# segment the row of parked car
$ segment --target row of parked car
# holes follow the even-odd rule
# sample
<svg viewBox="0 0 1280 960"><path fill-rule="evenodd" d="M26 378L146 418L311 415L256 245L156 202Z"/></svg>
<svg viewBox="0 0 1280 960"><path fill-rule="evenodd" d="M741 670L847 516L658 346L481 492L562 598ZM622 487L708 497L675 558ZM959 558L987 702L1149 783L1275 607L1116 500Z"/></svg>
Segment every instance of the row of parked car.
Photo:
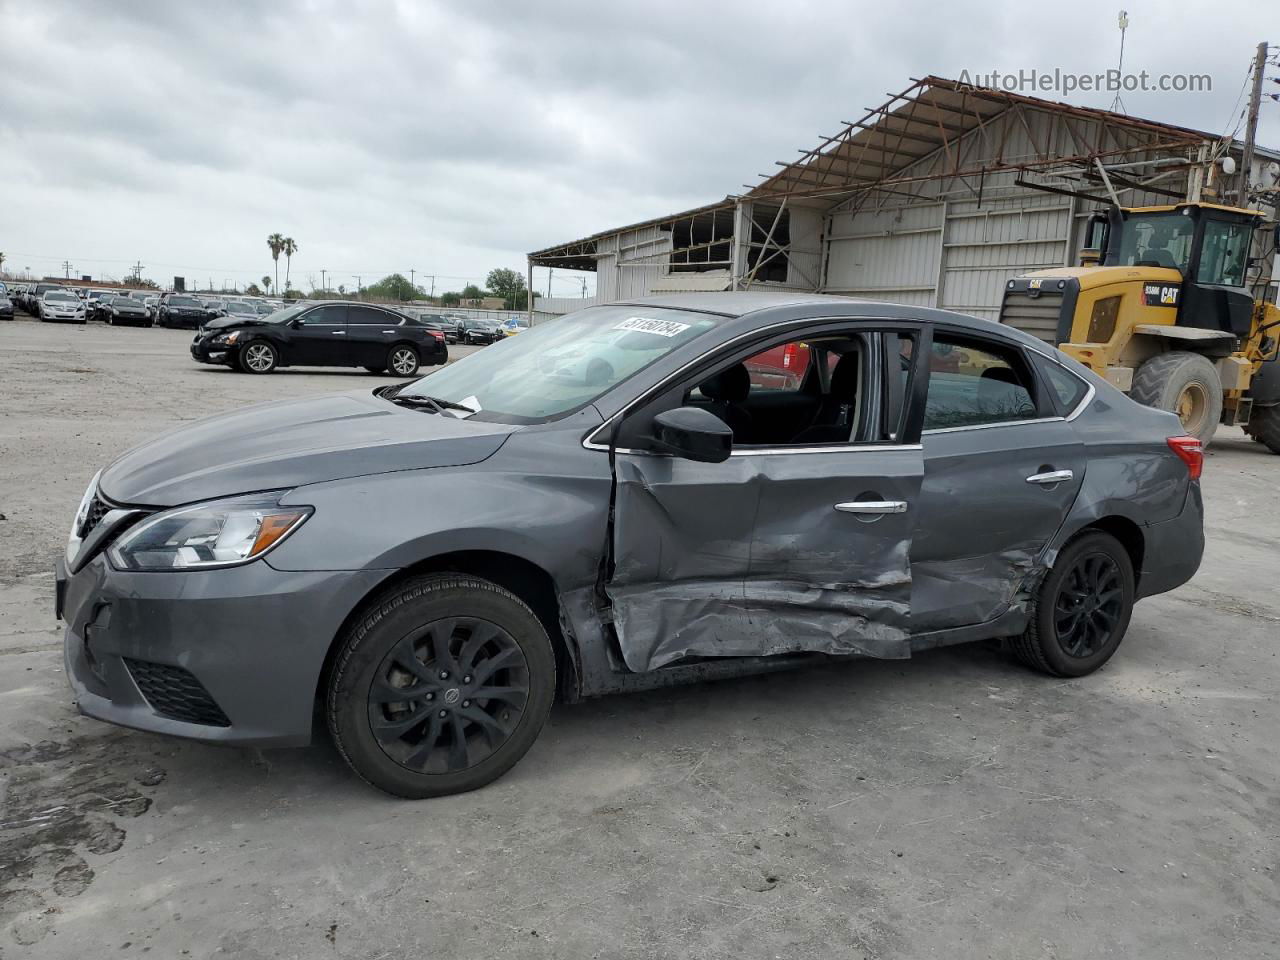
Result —
<svg viewBox="0 0 1280 960"><path fill-rule="evenodd" d="M153 290L116 290L74 286L51 282L14 284L11 288L0 282L0 317L12 318L15 307L43 321L82 323L94 320L113 325L167 326L196 328L209 319L231 315L250 317L266 316L282 308L284 304L263 298L198 296L172 292L161 293Z"/></svg>

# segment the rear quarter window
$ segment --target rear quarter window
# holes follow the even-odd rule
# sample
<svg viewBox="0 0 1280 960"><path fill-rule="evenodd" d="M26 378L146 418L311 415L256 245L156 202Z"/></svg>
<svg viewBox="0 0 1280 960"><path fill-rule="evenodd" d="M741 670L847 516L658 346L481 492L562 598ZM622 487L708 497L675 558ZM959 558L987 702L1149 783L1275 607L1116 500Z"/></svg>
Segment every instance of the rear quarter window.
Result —
<svg viewBox="0 0 1280 960"><path fill-rule="evenodd" d="M1054 361L1036 354L1035 362L1057 403L1061 413L1065 415L1073 412L1088 392L1089 386L1085 381Z"/></svg>

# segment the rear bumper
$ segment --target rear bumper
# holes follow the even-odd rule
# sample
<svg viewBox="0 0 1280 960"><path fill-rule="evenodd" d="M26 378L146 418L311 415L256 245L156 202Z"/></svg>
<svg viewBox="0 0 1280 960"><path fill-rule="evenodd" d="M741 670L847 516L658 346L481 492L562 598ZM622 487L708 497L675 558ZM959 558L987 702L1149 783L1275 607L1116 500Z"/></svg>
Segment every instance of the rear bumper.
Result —
<svg viewBox="0 0 1280 960"><path fill-rule="evenodd" d="M1190 483L1182 511L1178 516L1166 521L1149 525L1144 530L1143 564L1138 579L1137 595L1139 599L1172 590L1190 580L1199 569L1205 546L1203 497L1199 481Z"/></svg>
<svg viewBox="0 0 1280 960"><path fill-rule="evenodd" d="M263 561L225 570L175 573L131 573L115 571L101 555L58 586L65 627L64 654L67 676L82 714L130 728L212 742L260 746L305 745L310 739L317 686L327 650L349 612L384 575L382 571L297 573L277 571ZM194 715L222 717L222 722L191 722Z"/></svg>

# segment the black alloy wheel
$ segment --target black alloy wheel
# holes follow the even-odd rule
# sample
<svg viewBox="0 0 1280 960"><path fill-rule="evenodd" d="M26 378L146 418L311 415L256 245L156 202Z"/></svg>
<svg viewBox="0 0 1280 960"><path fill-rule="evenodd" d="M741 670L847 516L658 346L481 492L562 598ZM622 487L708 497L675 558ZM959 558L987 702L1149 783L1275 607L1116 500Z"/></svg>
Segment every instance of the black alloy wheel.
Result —
<svg viewBox="0 0 1280 960"><path fill-rule="evenodd" d="M1034 590L1026 632L1007 641L1013 653L1027 665L1057 677L1079 677L1094 672L1111 658L1127 633L1136 593L1134 566L1128 551L1116 538L1100 530L1088 530L1066 545Z"/></svg>
<svg viewBox="0 0 1280 960"><path fill-rule="evenodd" d="M336 748L355 772L372 785L395 795L416 799L460 793L487 785L515 765L533 744L545 722L556 692L556 658L546 628L523 600L495 583L463 574L443 573L416 577L393 584L363 608L340 641L333 657L325 700L327 720Z"/></svg>
<svg viewBox="0 0 1280 960"><path fill-rule="evenodd" d="M388 757L417 774L457 773L477 766L505 744L522 719L529 695L529 666L523 652L510 633L497 624L470 616L441 619L411 631L385 656L372 681L368 697L369 724L374 737Z"/></svg>
<svg viewBox="0 0 1280 960"><path fill-rule="evenodd" d="M1054 610L1055 630L1059 646L1068 657L1089 658L1108 645L1122 615L1124 595L1119 567L1114 559L1105 553L1099 552L1080 557L1064 579L1059 589Z"/></svg>

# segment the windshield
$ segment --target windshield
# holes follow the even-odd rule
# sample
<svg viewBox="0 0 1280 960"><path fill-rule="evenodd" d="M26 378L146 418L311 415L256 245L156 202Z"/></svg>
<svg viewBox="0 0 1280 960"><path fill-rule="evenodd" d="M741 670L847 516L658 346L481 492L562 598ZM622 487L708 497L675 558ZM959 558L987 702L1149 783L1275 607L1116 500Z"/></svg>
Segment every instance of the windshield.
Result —
<svg viewBox="0 0 1280 960"><path fill-rule="evenodd" d="M168 301L169 306L173 307L188 308L196 308L201 306L191 298L185 297L171 297Z"/></svg>
<svg viewBox="0 0 1280 960"><path fill-rule="evenodd" d="M552 419L573 412L667 354L716 326L717 317L692 312L632 306L595 307L535 326L522 335L506 339L434 372L400 391L400 396L429 396L483 411L482 417L509 422L533 422Z"/></svg>
<svg viewBox="0 0 1280 960"><path fill-rule="evenodd" d="M78 303L78 298L73 294L57 291L49 291L44 294L44 300L47 302L65 302Z"/></svg>
<svg viewBox="0 0 1280 960"><path fill-rule="evenodd" d="M303 312L310 304L300 304L276 310L267 317L270 323L286 323Z"/></svg>
<svg viewBox="0 0 1280 960"><path fill-rule="evenodd" d="M247 304L236 302L227 302L226 309L231 313L252 315L256 314L256 310L251 306Z"/></svg>
<svg viewBox="0 0 1280 960"><path fill-rule="evenodd" d="M1193 218L1174 212L1128 215L1123 222L1122 234L1115 258L1108 256L1108 265L1131 266L1151 266L1177 269L1183 272L1187 269L1195 227Z"/></svg>

